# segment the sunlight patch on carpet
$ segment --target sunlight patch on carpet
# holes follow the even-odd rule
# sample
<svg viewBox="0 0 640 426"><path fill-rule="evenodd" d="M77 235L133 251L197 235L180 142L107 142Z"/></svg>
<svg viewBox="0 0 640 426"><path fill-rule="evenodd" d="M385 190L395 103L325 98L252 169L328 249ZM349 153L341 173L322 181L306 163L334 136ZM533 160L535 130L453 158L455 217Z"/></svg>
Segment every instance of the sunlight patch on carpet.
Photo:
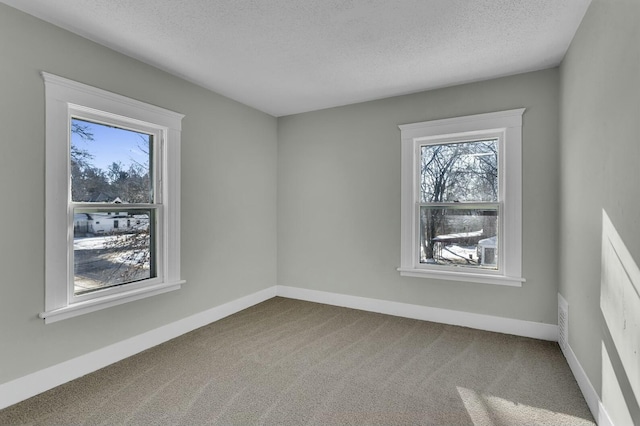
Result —
<svg viewBox="0 0 640 426"><path fill-rule="evenodd" d="M472 389L461 387L456 387L462 401L469 415L471 420L475 426L495 426L511 424L534 424L541 425L578 424L592 425L593 423L588 420L564 413L560 413L507 400L493 395L480 393Z"/></svg>

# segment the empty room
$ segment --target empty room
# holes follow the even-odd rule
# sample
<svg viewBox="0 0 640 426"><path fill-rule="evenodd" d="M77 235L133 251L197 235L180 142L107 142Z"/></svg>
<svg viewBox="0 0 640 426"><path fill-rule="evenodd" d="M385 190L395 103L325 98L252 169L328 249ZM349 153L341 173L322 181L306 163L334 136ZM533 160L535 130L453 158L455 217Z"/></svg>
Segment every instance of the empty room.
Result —
<svg viewBox="0 0 640 426"><path fill-rule="evenodd" d="M225 424L640 425L640 0L137 0L0 0L0 184L2 236L0 243L0 424L68 425L77 424Z"/></svg>

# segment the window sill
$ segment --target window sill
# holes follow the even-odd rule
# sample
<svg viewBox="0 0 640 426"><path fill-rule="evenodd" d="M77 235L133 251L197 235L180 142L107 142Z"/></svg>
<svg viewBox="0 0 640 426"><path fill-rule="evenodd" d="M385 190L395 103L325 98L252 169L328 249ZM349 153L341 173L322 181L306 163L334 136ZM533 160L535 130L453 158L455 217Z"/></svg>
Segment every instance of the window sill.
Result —
<svg viewBox="0 0 640 426"><path fill-rule="evenodd" d="M526 281L524 278L518 277L510 277L502 275L494 275L463 272L439 271L411 268L401 268L396 269L400 272L401 276L424 278L429 278L445 280L450 280L462 282L469 282L517 287L522 287L522 283Z"/></svg>
<svg viewBox="0 0 640 426"><path fill-rule="evenodd" d="M40 313L39 317L45 320L45 324L51 323L107 308L129 302L180 289L182 284L186 282L182 280L176 282L164 283L129 291L89 300L68 305L64 307L53 310Z"/></svg>

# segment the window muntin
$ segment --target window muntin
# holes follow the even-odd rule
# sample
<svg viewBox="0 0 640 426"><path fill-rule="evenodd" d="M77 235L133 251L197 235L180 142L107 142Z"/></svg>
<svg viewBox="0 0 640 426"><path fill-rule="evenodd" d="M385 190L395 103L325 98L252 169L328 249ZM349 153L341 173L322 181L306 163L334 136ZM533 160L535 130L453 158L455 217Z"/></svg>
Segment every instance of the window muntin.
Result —
<svg viewBox="0 0 640 426"><path fill-rule="evenodd" d="M489 139L425 144L420 146L418 186L419 230L419 264L464 268L479 268L485 270L499 270L499 263L495 256L500 238L498 232L500 228L499 177L499 137ZM487 256L483 256L483 249L489 241L494 241L494 257L487 264Z"/></svg>

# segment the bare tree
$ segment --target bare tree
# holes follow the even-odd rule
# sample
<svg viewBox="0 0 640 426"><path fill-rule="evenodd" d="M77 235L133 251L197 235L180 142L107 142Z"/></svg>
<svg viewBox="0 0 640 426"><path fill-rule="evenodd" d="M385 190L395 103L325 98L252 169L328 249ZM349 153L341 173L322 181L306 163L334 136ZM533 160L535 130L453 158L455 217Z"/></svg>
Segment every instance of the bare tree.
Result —
<svg viewBox="0 0 640 426"><path fill-rule="evenodd" d="M117 257L117 266L106 270L104 280L110 283L124 283L144 279L151 278L153 274L152 265L150 230L148 222L145 226L141 226L131 232L118 234L114 232L111 237L105 240L104 247L109 251L112 258Z"/></svg>

